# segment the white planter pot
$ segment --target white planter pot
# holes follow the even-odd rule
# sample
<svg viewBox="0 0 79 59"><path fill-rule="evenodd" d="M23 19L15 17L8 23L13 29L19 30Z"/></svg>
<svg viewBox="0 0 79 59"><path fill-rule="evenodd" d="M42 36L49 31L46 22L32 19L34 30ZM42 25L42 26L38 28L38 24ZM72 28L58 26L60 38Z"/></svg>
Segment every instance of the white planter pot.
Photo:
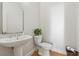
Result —
<svg viewBox="0 0 79 59"><path fill-rule="evenodd" d="M35 45L36 44L37 44L41 43L42 39L42 35L38 35L40 36L34 36Z"/></svg>

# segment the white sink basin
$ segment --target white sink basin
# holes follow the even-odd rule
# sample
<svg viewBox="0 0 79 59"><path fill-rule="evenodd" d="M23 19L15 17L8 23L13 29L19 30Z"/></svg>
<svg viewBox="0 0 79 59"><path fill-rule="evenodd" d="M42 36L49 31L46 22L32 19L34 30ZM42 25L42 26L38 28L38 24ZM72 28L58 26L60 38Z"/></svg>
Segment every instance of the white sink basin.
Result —
<svg viewBox="0 0 79 59"><path fill-rule="evenodd" d="M27 40L32 39L32 36L28 35L23 35L19 36L17 38L17 36L5 37L0 37L0 46L9 47L15 47L20 46L27 43Z"/></svg>

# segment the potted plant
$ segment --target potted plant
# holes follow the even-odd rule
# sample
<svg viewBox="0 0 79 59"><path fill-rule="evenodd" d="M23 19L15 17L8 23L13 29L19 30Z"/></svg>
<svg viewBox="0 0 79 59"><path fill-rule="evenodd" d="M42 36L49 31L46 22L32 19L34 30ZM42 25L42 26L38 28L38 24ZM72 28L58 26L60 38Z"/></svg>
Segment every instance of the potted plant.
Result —
<svg viewBox="0 0 79 59"><path fill-rule="evenodd" d="M36 28L35 30L34 28L34 38L37 43L40 42L41 42L42 38L42 30L40 28Z"/></svg>

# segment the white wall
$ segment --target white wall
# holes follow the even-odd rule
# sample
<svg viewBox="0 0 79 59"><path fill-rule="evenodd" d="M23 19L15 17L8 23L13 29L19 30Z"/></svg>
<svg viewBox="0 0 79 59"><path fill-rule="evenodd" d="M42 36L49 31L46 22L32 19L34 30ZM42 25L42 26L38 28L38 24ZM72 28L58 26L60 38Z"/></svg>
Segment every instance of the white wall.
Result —
<svg viewBox="0 0 79 59"><path fill-rule="evenodd" d="M53 50L64 51L65 44L64 35L64 3L57 3L53 2L55 3L40 3L40 23L42 27L43 30L44 40L49 42L53 43L53 49L52 47Z"/></svg>
<svg viewBox="0 0 79 59"><path fill-rule="evenodd" d="M37 2L32 3L34 2L31 3L31 2L26 3L28 2L25 3L22 3L24 11L24 33L31 35L32 35L33 31L33 28L34 30L37 26L38 28L39 22L39 3Z"/></svg>
<svg viewBox="0 0 79 59"><path fill-rule="evenodd" d="M44 41L48 41L53 43L54 45L53 44L53 49L59 50L60 51L64 51L65 46L68 45L71 47L76 49L79 50L79 3L73 2L75 3L71 2L73 3L40 3L40 23L42 27L43 31L44 39Z"/></svg>
<svg viewBox="0 0 79 59"><path fill-rule="evenodd" d="M69 45L74 48L78 50L79 50L79 3L77 2L73 2L75 3L65 3L65 12L64 10L65 14L65 42L66 40L65 44L68 45Z"/></svg>
<svg viewBox="0 0 79 59"><path fill-rule="evenodd" d="M64 24L65 28L65 45L68 45L74 48L76 48L76 41L77 43L76 38L76 3L64 3L65 8L64 6L64 11L65 15L64 13L65 19L64 17L65 21L65 26Z"/></svg>
<svg viewBox="0 0 79 59"><path fill-rule="evenodd" d="M77 37L76 44L77 49L79 52L79 2L75 4L77 4L76 11L77 17L76 24L77 22L76 27L76 33Z"/></svg>

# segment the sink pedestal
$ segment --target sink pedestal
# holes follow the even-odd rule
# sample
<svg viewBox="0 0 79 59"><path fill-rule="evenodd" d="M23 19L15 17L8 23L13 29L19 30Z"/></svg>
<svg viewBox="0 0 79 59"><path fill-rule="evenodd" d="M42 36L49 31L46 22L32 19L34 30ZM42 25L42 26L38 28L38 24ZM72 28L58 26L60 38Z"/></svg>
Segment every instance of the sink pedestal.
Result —
<svg viewBox="0 0 79 59"><path fill-rule="evenodd" d="M11 47L13 48L14 56L23 56L23 52L22 47Z"/></svg>

